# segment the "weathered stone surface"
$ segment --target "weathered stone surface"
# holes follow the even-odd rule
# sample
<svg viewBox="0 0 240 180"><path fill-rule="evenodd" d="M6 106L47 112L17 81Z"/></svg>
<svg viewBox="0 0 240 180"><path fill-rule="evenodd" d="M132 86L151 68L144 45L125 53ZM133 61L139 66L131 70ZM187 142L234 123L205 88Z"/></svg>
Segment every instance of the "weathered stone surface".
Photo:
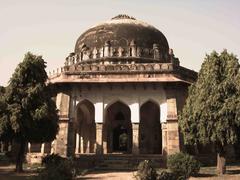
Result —
<svg viewBox="0 0 240 180"><path fill-rule="evenodd" d="M112 154L122 154L132 157L136 156L143 158L146 156L166 158L166 155L181 151L182 140L179 134L177 112L182 109L186 99L188 86L197 79L197 73L193 71L180 66L178 58L174 56L173 51L169 48L167 40L161 32L152 26L125 15L121 15L108 22L98 25L88 30L80 36L76 43L75 52L69 54L65 62L63 67L51 74L49 81L55 88L57 92L56 103L59 110L59 131L56 139L52 144L51 152L58 153L63 156L87 157L96 154L91 162L92 165L96 159Z"/></svg>

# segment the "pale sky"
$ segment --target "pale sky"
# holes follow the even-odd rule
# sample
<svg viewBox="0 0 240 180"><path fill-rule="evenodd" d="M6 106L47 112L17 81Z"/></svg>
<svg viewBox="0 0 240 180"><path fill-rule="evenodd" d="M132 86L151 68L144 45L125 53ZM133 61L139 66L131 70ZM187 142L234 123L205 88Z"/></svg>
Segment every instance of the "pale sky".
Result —
<svg viewBox="0 0 240 180"><path fill-rule="evenodd" d="M213 50L222 51L224 48L240 57L240 0L147 0L0 0L0 85L6 86L11 75L19 62L21 62L26 52L30 51L43 57L47 63L47 71L63 66L66 57L71 52L73 52L76 40L82 33L90 27L103 21L108 20L119 14L127 14L152 25L159 29L166 37L170 46L174 51L175 56L178 57L182 66L198 71L200 68L206 53L210 53Z"/></svg>

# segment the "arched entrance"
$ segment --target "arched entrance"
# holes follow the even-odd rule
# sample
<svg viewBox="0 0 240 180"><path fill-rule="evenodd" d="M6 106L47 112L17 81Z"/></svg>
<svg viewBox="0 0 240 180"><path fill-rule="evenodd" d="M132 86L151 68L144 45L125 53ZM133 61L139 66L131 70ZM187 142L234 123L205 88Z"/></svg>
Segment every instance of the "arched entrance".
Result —
<svg viewBox="0 0 240 180"><path fill-rule="evenodd" d="M94 118L95 116L95 111L94 106L91 102L87 100L84 100L77 105L76 114L75 130L75 152L76 154L81 153L81 154L88 153L94 153L96 138L96 127Z"/></svg>
<svg viewBox="0 0 240 180"><path fill-rule="evenodd" d="M104 124L105 132L105 138L107 142L107 153L131 153L132 151L132 132L131 115L129 107L123 103L119 101L117 101L117 102L111 105L107 108L106 115L106 120Z"/></svg>
<svg viewBox="0 0 240 180"><path fill-rule="evenodd" d="M140 118L139 137L139 150L141 154L161 154L162 152L162 136L160 118L160 110L159 106L155 103L151 101L148 101L142 105L140 109Z"/></svg>

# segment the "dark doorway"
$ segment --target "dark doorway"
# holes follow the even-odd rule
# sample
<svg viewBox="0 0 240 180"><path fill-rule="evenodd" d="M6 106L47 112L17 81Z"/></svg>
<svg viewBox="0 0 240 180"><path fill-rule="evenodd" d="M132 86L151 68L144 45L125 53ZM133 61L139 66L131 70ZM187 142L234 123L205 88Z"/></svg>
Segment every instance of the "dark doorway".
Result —
<svg viewBox="0 0 240 180"><path fill-rule="evenodd" d="M113 131L113 151L118 152L126 152L128 147L128 138L127 129L122 126L120 126L116 127Z"/></svg>
<svg viewBox="0 0 240 180"><path fill-rule="evenodd" d="M106 139L102 140L107 142L107 152L110 153L131 153L132 151L132 132L131 115L129 107L125 104L121 102L118 101L107 108L106 120L104 126L105 130L103 131L106 133L104 137Z"/></svg>
<svg viewBox="0 0 240 180"><path fill-rule="evenodd" d="M160 110L159 105L151 101L148 101L142 105L140 109L140 119L139 138L139 149L141 154L161 154L162 152L162 136L160 118Z"/></svg>

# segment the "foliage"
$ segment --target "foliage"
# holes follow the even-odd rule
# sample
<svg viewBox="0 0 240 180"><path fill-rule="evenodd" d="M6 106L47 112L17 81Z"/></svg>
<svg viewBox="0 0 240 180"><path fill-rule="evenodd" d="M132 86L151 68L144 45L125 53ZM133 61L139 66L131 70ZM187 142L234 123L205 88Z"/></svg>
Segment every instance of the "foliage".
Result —
<svg viewBox="0 0 240 180"><path fill-rule="evenodd" d="M215 51L206 56L198 76L198 80L189 88L189 95L186 101L186 103L179 117L179 123L181 131L184 137L185 144L191 144L195 145L199 143L204 145L208 144L212 144L216 147L217 155L217 168L219 174L224 174L226 170L226 146L230 144L235 144L239 142L239 133L238 133L240 126L240 78L239 63L236 55L230 54L225 50L220 54L216 53Z"/></svg>
<svg viewBox="0 0 240 180"><path fill-rule="evenodd" d="M9 104L10 118L11 127L13 130L15 135L15 139L22 140L39 143L40 142L52 141L55 137L58 129L57 120L58 120L56 108L55 103L51 98L51 93L46 85L47 75L45 70L46 66L44 61L41 56L36 56L30 53L27 53L23 61L19 64L11 78L7 93L7 103Z"/></svg>
<svg viewBox="0 0 240 180"><path fill-rule="evenodd" d="M58 155L49 155L43 159L43 163L45 166L45 168L34 178L37 180L72 180L75 174L73 162L71 160L62 158Z"/></svg>
<svg viewBox="0 0 240 180"><path fill-rule="evenodd" d="M138 170L136 176L137 179L142 180L156 180L157 174L156 175L156 170L152 167L151 162L147 160L140 162L138 166Z"/></svg>
<svg viewBox="0 0 240 180"><path fill-rule="evenodd" d="M200 168L200 164L194 157L184 153L180 152L169 156L168 157L167 165L170 170L180 178L178 179L185 179L191 176L193 176L197 174L199 172Z"/></svg>
<svg viewBox="0 0 240 180"><path fill-rule="evenodd" d="M30 53L27 53L24 58L23 62L18 65L13 74L9 84L5 91L0 92L5 94L0 100L1 111L0 114L0 138L3 139L10 137L21 144L17 156L17 166L16 170L21 172L23 159L25 148L27 142L36 143L48 142L52 141L55 137L57 133L58 129L58 119L56 107L55 102L51 99L52 93L50 87L46 85L47 79L47 75L45 70L46 66L44 61L41 56L37 56Z"/></svg>
<svg viewBox="0 0 240 180"><path fill-rule="evenodd" d="M11 126L9 120L9 114L8 105L6 101L6 88L0 86L0 141L7 141L12 138L13 132L11 129Z"/></svg>
<svg viewBox="0 0 240 180"><path fill-rule="evenodd" d="M50 154L48 155L44 157L43 156L42 163L45 167L53 166L57 166L60 162L64 160L65 159L57 154Z"/></svg>
<svg viewBox="0 0 240 180"><path fill-rule="evenodd" d="M235 55L229 54L226 50L219 54L214 51L211 55L207 55L199 73L197 82L194 83L189 89L189 94L182 112L179 118L179 122L181 130L184 136L185 144L195 144L199 142L202 144L214 143L225 147L228 144L234 144L237 140L237 133L240 122L240 107L239 68L238 60Z"/></svg>
<svg viewBox="0 0 240 180"><path fill-rule="evenodd" d="M158 171L157 180L177 180L177 178L175 174L171 172L169 172L165 170L161 170L159 173Z"/></svg>

